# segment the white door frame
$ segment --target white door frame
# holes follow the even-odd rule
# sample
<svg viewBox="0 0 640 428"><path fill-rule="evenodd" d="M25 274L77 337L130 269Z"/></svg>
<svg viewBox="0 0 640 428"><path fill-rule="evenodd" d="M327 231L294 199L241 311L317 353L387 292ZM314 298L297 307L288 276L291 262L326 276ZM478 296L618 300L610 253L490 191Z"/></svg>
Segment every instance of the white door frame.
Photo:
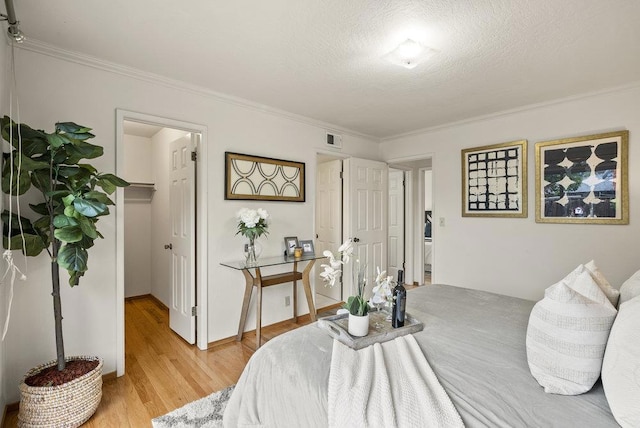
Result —
<svg viewBox="0 0 640 428"><path fill-rule="evenodd" d="M124 133L123 124L125 120L139 122L201 134L201 144L197 147L198 159L202 160L197 170L197 194L196 219L197 225L196 236L207 237L207 209L208 205L207 192L208 181L206 164L208 135L207 126L157 116L120 109L116 109L116 174L122 177L124 165ZM116 190L116 336L116 373L118 377L124 375L125 365L124 279L124 191L121 187ZM196 326L197 332L196 344L200 350L206 350L208 345L208 292L207 281L208 275L207 262L208 258L207 239L197 239L196 282L197 316Z"/></svg>
<svg viewBox="0 0 640 428"><path fill-rule="evenodd" d="M420 201L414 201L412 195L414 191L414 184L415 178L412 170L406 171L405 192L406 197L405 212L405 260L406 264L405 275L405 283L411 281L417 284L422 284L424 281L424 273L421 280L416 281L415 274L418 269L418 265L423 270L424 260L424 243L423 239L417 242L418 230L416 230L416 222L418 221L415 217L417 207ZM427 153L408 157L394 158L385 160L386 163L395 168L400 169L405 169L401 164L421 160L431 159L432 165L432 186L435 190L436 176L436 156L432 153ZM435 278L437 274L436 259L437 245L434 244L432 254L432 272L433 270L432 282L435 282ZM432 228L432 237L435 242L438 228L435 224ZM436 201L433 197L432 206L432 212L436 213ZM420 199L424 208L424 193ZM424 224L422 228L424 234Z"/></svg>

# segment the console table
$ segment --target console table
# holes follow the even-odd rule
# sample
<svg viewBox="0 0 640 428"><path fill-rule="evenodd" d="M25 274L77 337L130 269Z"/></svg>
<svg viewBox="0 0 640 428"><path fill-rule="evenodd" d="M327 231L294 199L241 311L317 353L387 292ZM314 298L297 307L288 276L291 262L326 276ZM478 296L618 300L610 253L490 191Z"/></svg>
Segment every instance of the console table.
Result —
<svg viewBox="0 0 640 428"><path fill-rule="evenodd" d="M316 321L316 311L313 301L309 278L310 272L316 260L325 257L321 255L304 255L298 258L285 256L259 258L257 262L249 265L244 261L224 262L220 264L243 272L246 282L238 333L236 340L240 341L243 335L253 288L257 287L256 324L256 349L261 346L262 289L271 285L293 282L293 320L297 321L297 281L301 279L308 304L311 321ZM270 266L287 265L292 264L292 271L262 276L260 268ZM306 262L306 266L302 272L298 272L298 264Z"/></svg>

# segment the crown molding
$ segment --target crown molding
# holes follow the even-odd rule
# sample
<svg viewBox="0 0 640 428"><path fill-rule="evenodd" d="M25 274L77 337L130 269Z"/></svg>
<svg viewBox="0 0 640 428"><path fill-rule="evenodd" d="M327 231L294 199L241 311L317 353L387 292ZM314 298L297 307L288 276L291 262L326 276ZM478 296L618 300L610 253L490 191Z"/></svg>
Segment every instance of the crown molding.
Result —
<svg viewBox="0 0 640 428"><path fill-rule="evenodd" d="M219 92L203 87L138 69L122 65L78 52L68 50L28 37L23 43L15 44L18 48L69 62L120 75L153 84L213 99L217 101L238 106L284 118L320 128L330 132L335 132L368 139L380 144L380 138L311 118L275 108L238 97Z"/></svg>
<svg viewBox="0 0 640 428"><path fill-rule="evenodd" d="M445 129L488 120L523 112L551 106L567 102L579 100L597 96L612 93L625 91L637 88L640 88L640 81L636 81L631 83L614 87L599 90L557 99L523 106L488 114L437 125L382 138L379 139L380 143L384 143L401 138L434 132Z"/></svg>

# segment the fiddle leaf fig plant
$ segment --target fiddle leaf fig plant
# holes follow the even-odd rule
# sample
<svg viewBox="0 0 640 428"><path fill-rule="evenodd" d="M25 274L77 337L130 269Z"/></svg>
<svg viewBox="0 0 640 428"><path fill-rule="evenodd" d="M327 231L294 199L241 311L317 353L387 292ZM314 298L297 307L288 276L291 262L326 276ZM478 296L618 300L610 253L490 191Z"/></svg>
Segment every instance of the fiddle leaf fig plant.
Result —
<svg viewBox="0 0 640 428"><path fill-rule="evenodd" d="M46 250L51 260L52 282L58 370L65 369L64 346L62 336L62 318L60 298L60 280L59 267L66 269L69 275L69 283L72 287L77 285L88 268L88 250L97 238L104 238L95 226L101 217L109 214L109 206L115 204L109 196L119 187L129 186L126 181L112 174L99 173L96 168L85 161L103 156L103 147L87 142L94 137L90 128L70 122L56 123L53 133L33 129L26 124L17 124L6 116L0 122L2 136L11 146L11 151L3 153L1 188L3 192L15 196L24 194L32 188L38 193L40 202L29 205L33 213L31 219L4 211L2 215L3 227L3 246L8 249L21 249L26 256L36 256Z"/></svg>

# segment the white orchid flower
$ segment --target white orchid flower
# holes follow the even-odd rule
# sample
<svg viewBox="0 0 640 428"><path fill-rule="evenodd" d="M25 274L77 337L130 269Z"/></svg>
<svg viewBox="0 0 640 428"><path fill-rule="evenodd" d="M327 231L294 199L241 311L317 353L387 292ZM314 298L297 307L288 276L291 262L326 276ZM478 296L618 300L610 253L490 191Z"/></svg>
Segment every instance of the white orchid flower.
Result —
<svg viewBox="0 0 640 428"><path fill-rule="evenodd" d="M330 287L334 286L337 279L341 273L341 270L335 269L330 265L322 264L321 267L325 270L320 273L320 277L326 282L327 282Z"/></svg>
<svg viewBox="0 0 640 428"><path fill-rule="evenodd" d="M342 261L347 264L350 260L354 251L353 244L352 240L349 238L338 248L338 252L342 255Z"/></svg>
<svg viewBox="0 0 640 428"><path fill-rule="evenodd" d="M377 275L375 281L378 284L382 283L385 279L386 275L386 271L381 271L379 267L377 267Z"/></svg>

